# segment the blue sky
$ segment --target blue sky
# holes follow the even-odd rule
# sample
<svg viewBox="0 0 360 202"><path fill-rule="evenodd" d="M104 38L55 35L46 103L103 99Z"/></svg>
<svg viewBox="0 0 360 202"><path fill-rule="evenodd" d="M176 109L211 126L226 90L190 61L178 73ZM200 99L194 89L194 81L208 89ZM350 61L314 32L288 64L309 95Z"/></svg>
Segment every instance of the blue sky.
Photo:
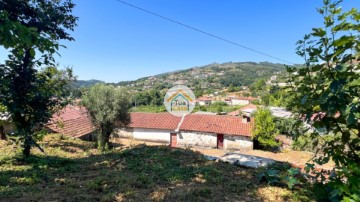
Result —
<svg viewBox="0 0 360 202"><path fill-rule="evenodd" d="M77 5L73 13L80 18L77 26L72 34L76 42L61 42L68 47L60 50L61 58L57 59L61 67L71 66L79 79L98 79L110 82L124 81L171 71L209 64L214 62L263 61L282 63L276 60L221 41L156 17L123 4L115 0L73 0ZM234 0L126 0L124 1L224 38L294 63L302 63L302 59L295 54L295 42L300 39L314 27L321 25L321 16L317 14L316 9L322 5L322 0ZM342 8L347 9L352 7L360 8L360 0L345 0ZM4 60L7 51L0 49L0 60Z"/></svg>

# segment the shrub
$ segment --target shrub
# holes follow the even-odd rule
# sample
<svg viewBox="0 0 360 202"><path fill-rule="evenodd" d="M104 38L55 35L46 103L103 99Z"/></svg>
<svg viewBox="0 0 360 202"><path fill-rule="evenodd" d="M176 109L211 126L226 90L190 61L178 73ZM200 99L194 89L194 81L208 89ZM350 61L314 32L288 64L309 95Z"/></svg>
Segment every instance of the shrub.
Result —
<svg viewBox="0 0 360 202"><path fill-rule="evenodd" d="M272 116L270 110L260 108L255 112L254 117L255 123L254 128L252 134L252 138L260 143L261 146L265 149L271 149L275 148L279 146L279 143L274 138L278 135L278 131L275 124Z"/></svg>

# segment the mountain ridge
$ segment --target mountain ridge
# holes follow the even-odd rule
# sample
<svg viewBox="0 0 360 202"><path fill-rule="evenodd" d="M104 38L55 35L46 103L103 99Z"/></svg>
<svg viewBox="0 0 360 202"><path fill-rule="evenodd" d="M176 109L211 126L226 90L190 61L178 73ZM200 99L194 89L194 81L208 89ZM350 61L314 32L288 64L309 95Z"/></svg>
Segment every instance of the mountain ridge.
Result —
<svg viewBox="0 0 360 202"><path fill-rule="evenodd" d="M192 88L198 87L201 88L208 88L221 89L222 87L237 86L246 86L250 85L259 79L269 79L272 75L280 74L285 71L285 65L277 63L265 62L253 62L249 61L243 62L236 62L228 61L230 62L220 63L215 62L201 66L195 66L188 68L177 70L139 78L134 80L114 82L108 83L117 86L125 86L139 90L143 90L150 89L155 86L160 87L159 89L168 88L174 85L187 85ZM90 80L77 80L78 86L83 87L90 87L98 83L107 83L103 81L94 79Z"/></svg>

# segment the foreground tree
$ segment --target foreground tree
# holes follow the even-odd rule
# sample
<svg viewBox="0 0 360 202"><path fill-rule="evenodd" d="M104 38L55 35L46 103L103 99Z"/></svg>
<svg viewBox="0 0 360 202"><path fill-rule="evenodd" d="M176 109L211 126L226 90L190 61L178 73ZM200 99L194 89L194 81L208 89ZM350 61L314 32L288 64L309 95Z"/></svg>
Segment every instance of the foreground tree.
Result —
<svg viewBox="0 0 360 202"><path fill-rule="evenodd" d="M276 125L271 114L270 110L266 109L258 108L254 115L255 124L254 122L254 128L252 134L252 138L260 143L260 145L266 149L271 149L278 146L279 144L275 139L275 138L278 134L278 129L277 131Z"/></svg>
<svg viewBox="0 0 360 202"><path fill-rule="evenodd" d="M34 138L36 128L41 128L44 124L48 122L52 115L58 108L67 104L69 100L69 93L68 84L74 78L70 69L60 71L55 68L53 54L57 52L59 47L58 40L74 40L67 32L67 30L72 30L76 25L77 18L71 15L72 10L75 5L69 0L64 1L58 0L0 0L0 45L9 50L10 54L4 64L0 64L0 102L6 106L16 130L16 135L19 135L23 146L23 154L29 157L31 146L36 145ZM39 52L40 56L36 57Z"/></svg>
<svg viewBox="0 0 360 202"><path fill-rule="evenodd" d="M130 122L130 117L129 110L131 107L129 96L124 89L118 89L112 86L108 86L103 84L95 84L85 96L83 96L82 103L87 109L91 117L94 124L97 128L98 132L98 148L103 151L109 144L109 137L113 132L115 128L121 128L127 126Z"/></svg>
<svg viewBox="0 0 360 202"><path fill-rule="evenodd" d="M321 150L322 155L316 155L315 162L320 165L327 163L331 158L335 163L335 167L334 171L336 175L332 175L328 184L332 189L330 196L332 200L360 201L360 101L360 67L359 63L360 43L360 13L355 9L345 12L339 6L341 1L332 2L328 0L324 0L324 6L317 11L323 16L324 22L324 27L318 28L313 28L313 31L298 42L297 53L305 59L305 63L304 67L299 69L289 68L288 69L292 76L290 82L292 82L292 94L297 98L293 100L292 107L305 121L312 124L313 128L311 135L315 148L320 141L323 142ZM325 137L317 132L321 128L325 128L329 135Z"/></svg>
<svg viewBox="0 0 360 202"><path fill-rule="evenodd" d="M0 140L5 140L7 139L6 136L4 129L5 125L8 124L9 118L8 114L7 113L6 107L0 104Z"/></svg>

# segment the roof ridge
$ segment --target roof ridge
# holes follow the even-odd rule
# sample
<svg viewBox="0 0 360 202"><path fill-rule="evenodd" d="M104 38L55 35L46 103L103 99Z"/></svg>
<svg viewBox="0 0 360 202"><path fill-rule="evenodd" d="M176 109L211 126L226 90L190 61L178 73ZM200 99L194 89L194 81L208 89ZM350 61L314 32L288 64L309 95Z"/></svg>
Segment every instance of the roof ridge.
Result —
<svg viewBox="0 0 360 202"><path fill-rule="evenodd" d="M178 124L177 128L174 130L177 132L179 132L181 126L186 117L186 115L183 115L181 119Z"/></svg>

